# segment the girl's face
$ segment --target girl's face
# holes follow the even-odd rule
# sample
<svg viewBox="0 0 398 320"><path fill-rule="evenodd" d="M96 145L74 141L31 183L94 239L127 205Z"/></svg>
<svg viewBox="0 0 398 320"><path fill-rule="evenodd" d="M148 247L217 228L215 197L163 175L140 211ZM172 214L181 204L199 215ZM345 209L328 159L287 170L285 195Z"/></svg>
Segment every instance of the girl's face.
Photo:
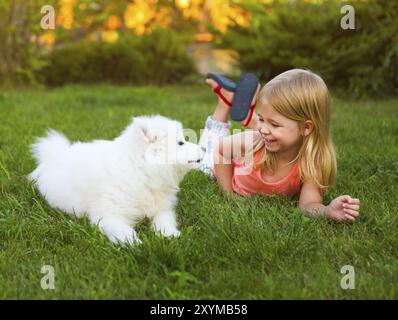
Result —
<svg viewBox="0 0 398 320"><path fill-rule="evenodd" d="M302 143L302 137L298 123L298 122L287 118L275 111L273 107L268 104L266 100L262 99L258 106L257 114L258 116L258 128L265 142L265 147L271 152L281 152L298 150Z"/></svg>

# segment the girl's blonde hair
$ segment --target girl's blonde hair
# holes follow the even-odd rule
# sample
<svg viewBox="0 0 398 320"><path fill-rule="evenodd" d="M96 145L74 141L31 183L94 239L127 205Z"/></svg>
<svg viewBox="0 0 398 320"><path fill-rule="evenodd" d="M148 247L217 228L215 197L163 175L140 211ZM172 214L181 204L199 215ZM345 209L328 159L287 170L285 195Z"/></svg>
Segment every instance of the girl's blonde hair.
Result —
<svg viewBox="0 0 398 320"><path fill-rule="evenodd" d="M259 104L263 99L279 113L285 117L292 120L297 121L301 128L306 120L311 120L314 125L312 132L303 138L303 143L296 158L292 162L298 160L300 165L300 175L303 180L315 182L322 189L335 184L336 168L336 157L330 133L330 98L327 86L322 78L309 70L299 69L292 69L280 74L268 82L262 89L259 94ZM263 148L264 150L261 159L254 165L267 168L269 170L274 171L276 162L276 155L267 151L264 147L264 140L260 138L255 141L254 149L254 153Z"/></svg>

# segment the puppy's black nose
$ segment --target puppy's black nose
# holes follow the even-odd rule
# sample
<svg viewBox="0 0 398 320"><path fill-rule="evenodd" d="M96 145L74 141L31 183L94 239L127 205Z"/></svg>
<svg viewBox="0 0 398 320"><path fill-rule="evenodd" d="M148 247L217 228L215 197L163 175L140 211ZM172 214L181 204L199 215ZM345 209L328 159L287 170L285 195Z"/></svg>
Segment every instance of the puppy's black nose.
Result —
<svg viewBox="0 0 398 320"><path fill-rule="evenodd" d="M201 150L204 152L206 152L206 148L202 146L201 145Z"/></svg>

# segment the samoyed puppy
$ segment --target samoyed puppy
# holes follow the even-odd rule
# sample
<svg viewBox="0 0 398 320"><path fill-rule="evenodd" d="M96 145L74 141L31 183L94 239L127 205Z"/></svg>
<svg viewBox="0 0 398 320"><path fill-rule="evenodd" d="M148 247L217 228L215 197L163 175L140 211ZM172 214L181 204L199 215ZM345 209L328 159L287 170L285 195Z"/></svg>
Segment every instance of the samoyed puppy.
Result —
<svg viewBox="0 0 398 320"><path fill-rule="evenodd" d="M167 237L172 236L178 237L181 233L177 228L175 208L180 181L189 170L198 168L205 151L201 146L186 141L181 123L158 115L154 116L142 116L133 118L131 123L115 140L96 140L89 142L78 142L72 143L62 134L50 129L45 137L38 138L31 146L32 155L37 159L38 166L29 176L49 205L79 218L87 214L91 223L96 225L112 242L127 243L141 243L136 234L134 227L139 221L146 217L150 219L153 230Z"/></svg>

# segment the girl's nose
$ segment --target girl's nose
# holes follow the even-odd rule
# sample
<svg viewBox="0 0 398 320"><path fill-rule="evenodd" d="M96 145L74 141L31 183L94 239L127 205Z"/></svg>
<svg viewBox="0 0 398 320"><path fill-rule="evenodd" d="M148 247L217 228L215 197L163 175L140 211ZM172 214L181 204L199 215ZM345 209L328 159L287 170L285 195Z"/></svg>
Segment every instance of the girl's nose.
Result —
<svg viewBox="0 0 398 320"><path fill-rule="evenodd" d="M260 130L262 134L271 134L271 132L269 128L265 126L262 126L262 128Z"/></svg>

